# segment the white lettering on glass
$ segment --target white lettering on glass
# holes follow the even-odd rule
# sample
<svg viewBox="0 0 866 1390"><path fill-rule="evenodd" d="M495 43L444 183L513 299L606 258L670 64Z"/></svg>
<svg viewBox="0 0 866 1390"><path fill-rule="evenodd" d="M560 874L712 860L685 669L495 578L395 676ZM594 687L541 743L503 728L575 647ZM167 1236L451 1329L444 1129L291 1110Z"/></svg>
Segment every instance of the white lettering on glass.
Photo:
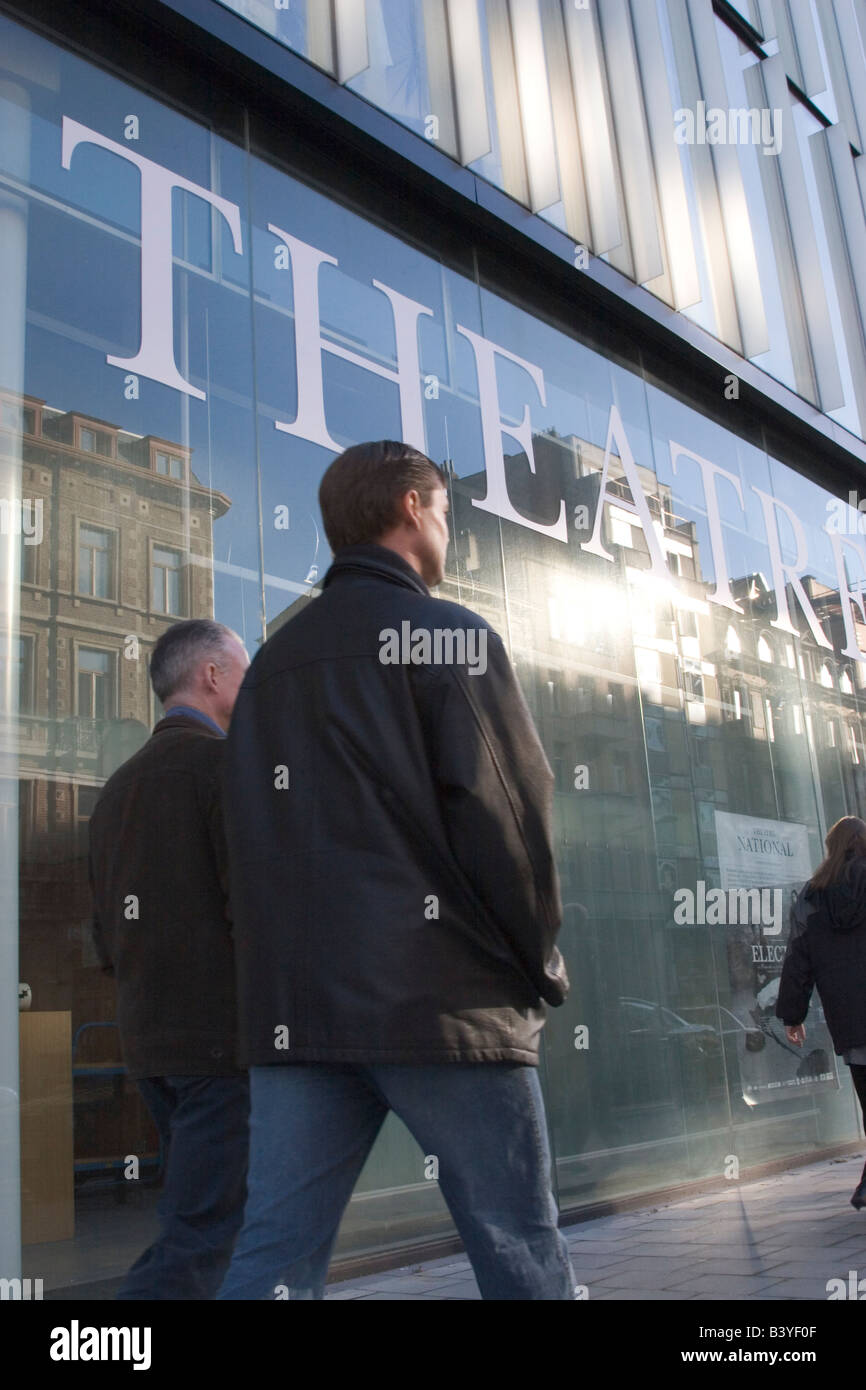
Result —
<svg viewBox="0 0 866 1390"><path fill-rule="evenodd" d="M274 422L277 429L338 454L343 446L330 435L325 413L322 355L326 351L395 384L399 391L402 440L426 452L422 385L433 379L422 376L418 342L419 317L433 315L433 310L375 279L370 283L387 297L393 313L397 366L394 370L323 336L319 308L319 272L321 265L339 265L337 258L268 223L268 228L286 246L292 269L296 344L297 414L294 422ZM62 117L61 163L69 171L74 153L81 144L91 144L133 164L139 170L141 191L140 345L134 357L106 356L108 364L131 369L125 377L125 395L137 398L139 376L203 400L207 397L179 372L175 359L172 236L172 193L178 188L209 203L229 225L235 254L244 255L239 206L71 118ZM568 544L565 500L555 523L539 523L517 512L508 493L502 435L509 435L523 448L531 473L536 473L530 406L526 401L519 425L504 422L496 377L497 357L521 367L533 383L541 406L547 406L543 369L458 324L455 329L472 345L476 365L487 492L471 504L500 518ZM653 576L671 582L662 547L663 526L653 519L619 409L612 404L592 535L580 548L608 561L615 560L600 538L605 502L632 513L645 536ZM803 526L791 506L753 486L762 504L777 613L772 627L797 635L789 610L788 585L797 601L819 646L832 649L800 579L808 565L808 544ZM743 613L732 594L717 489L719 477L732 484L742 510L744 504L741 478L673 440L669 443L673 473L683 457L696 463L701 471L716 588L707 601ZM831 524L825 527L834 553L846 643L843 656L866 662L855 635L858 621L866 624L863 595L852 590L846 563L846 550L854 553L866 575L866 548ZM629 502L607 490L611 458L618 457L634 500ZM787 517L797 550L794 563L785 563L779 531L779 516Z"/></svg>
<svg viewBox="0 0 866 1390"><path fill-rule="evenodd" d="M175 188L182 189L206 201L222 215L230 229L236 254L243 252L239 207L233 203L68 117L63 116L61 166L69 170L73 153L80 144L93 144L133 164L139 169L141 184L141 270L140 283L141 333L139 351L132 357L106 356L110 365L125 367L147 378L200 399L205 399L205 393L191 385L177 369L174 354L174 322L172 272L172 193Z"/></svg>

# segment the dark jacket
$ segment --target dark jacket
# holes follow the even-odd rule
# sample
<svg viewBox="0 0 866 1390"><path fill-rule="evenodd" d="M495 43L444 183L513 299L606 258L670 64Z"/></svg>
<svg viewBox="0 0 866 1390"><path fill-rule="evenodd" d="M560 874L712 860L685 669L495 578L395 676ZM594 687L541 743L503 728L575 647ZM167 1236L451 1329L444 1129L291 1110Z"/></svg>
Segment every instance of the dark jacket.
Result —
<svg viewBox="0 0 866 1390"><path fill-rule="evenodd" d="M813 987L817 987L836 1054L841 1054L851 1048L866 1044L866 860L856 859L850 862L842 880L830 888L819 890L804 890L792 906L789 940L783 964L776 1010L776 1014L787 1026L802 1023L806 1016Z"/></svg>
<svg viewBox="0 0 866 1390"><path fill-rule="evenodd" d="M226 741L195 718L178 715L160 720L148 742L110 777L101 793L90 820L90 863L94 936L103 966L113 971L117 985L117 1016L124 1059L131 1077L173 1074L224 1075L236 1072L236 997L231 926L227 913L226 851L221 819L220 776Z"/></svg>
<svg viewBox="0 0 866 1390"><path fill-rule="evenodd" d="M324 580L324 592L264 644L247 673L233 715L226 756L226 817L239 981L242 1058L252 1064L325 1061L414 1063L512 1061L536 1065L544 1006L562 1002L569 983L555 943L561 911L550 837L552 775L501 641L481 618L456 604L435 599L413 569L394 552L374 544L341 549ZM406 622L416 629L486 632L487 668L482 675L455 664L383 664L381 634Z"/></svg>

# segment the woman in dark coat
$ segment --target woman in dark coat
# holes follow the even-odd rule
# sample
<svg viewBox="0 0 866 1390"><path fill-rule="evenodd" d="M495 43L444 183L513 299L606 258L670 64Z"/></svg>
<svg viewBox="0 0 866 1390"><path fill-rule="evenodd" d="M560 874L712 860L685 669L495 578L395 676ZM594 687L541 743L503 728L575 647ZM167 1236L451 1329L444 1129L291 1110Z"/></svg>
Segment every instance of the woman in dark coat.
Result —
<svg viewBox="0 0 866 1390"><path fill-rule="evenodd" d="M791 907L790 935L781 975L776 1014L785 1025L788 1040L799 1047L805 1041L805 1018L813 988L817 988L835 1050L849 1066L866 1125L866 821L847 815L831 826L825 841L827 855ZM858 1210L866 1204L866 1166L851 1201Z"/></svg>

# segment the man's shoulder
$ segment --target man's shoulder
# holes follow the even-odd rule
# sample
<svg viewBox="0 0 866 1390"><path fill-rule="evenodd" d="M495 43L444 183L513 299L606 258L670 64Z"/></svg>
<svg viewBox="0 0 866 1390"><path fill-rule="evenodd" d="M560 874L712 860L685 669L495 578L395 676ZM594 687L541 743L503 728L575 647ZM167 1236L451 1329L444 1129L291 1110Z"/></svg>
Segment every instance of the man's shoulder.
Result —
<svg viewBox="0 0 866 1390"><path fill-rule="evenodd" d="M208 775L218 770L223 755L225 740L211 734L204 725L190 717L160 721L146 743L108 778L97 801L93 814L104 813L107 806L118 797L137 790L147 781L172 773Z"/></svg>
<svg viewBox="0 0 866 1390"><path fill-rule="evenodd" d="M421 601L428 605L431 618L437 625L454 629L483 630L498 640L498 635L488 621L479 614L454 600L432 597Z"/></svg>
<svg viewBox="0 0 866 1390"><path fill-rule="evenodd" d="M345 594L334 585L279 629L264 645L253 661L244 683L248 689L287 669L310 660L376 652L381 644L383 631L402 633L405 623L410 633L417 631L436 633L479 631L487 634L487 639L495 644L501 642L496 632L482 616L457 602L393 585L372 577L360 593L355 591L356 604L348 620Z"/></svg>

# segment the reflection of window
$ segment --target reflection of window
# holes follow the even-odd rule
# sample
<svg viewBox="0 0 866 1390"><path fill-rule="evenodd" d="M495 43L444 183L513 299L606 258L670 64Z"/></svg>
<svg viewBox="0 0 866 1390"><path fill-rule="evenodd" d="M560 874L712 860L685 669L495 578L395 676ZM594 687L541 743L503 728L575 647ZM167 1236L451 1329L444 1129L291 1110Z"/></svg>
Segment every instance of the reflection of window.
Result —
<svg viewBox="0 0 866 1390"><path fill-rule="evenodd" d="M821 666L819 675L820 683L824 688L833 688L833 680L832 673L828 664L825 661Z"/></svg>
<svg viewBox="0 0 866 1390"><path fill-rule="evenodd" d="M117 456L126 462L135 463L139 462L141 440L136 436L120 433L117 437Z"/></svg>
<svg viewBox="0 0 866 1390"><path fill-rule="evenodd" d="M853 764L859 764L860 760L856 730L853 725L848 725L849 745Z"/></svg>
<svg viewBox="0 0 866 1390"><path fill-rule="evenodd" d="M692 756L695 767L710 768L712 764L710 743L705 729L697 728L693 731Z"/></svg>
<svg viewBox="0 0 866 1390"><path fill-rule="evenodd" d="M111 532L87 525L81 524L79 531L78 578L78 593L101 598L110 598L112 593L112 563L113 537Z"/></svg>
<svg viewBox="0 0 866 1390"><path fill-rule="evenodd" d="M695 613L690 610L678 610L677 614L677 618L679 630L682 637L686 637L697 638L698 634L697 618Z"/></svg>
<svg viewBox="0 0 866 1390"><path fill-rule="evenodd" d="M732 655L737 655L741 654L741 642L737 633L732 625L728 627L725 640L726 651Z"/></svg>
<svg viewBox="0 0 866 1390"><path fill-rule="evenodd" d="M94 786L79 784L75 786L74 813L78 845L78 852L83 855L87 853L89 838L88 824L95 805L102 790L101 786Z"/></svg>
<svg viewBox="0 0 866 1390"><path fill-rule="evenodd" d="M30 635L20 635L17 641L17 646L13 644L13 659L17 674L18 705L20 713L32 713L34 706L34 658L35 638Z"/></svg>
<svg viewBox="0 0 866 1390"><path fill-rule="evenodd" d="M612 772L613 790L620 794L627 795L631 793L630 762L627 753L617 752L613 754Z"/></svg>
<svg viewBox="0 0 866 1390"><path fill-rule="evenodd" d="M182 613L181 592L181 556L179 552L162 547L154 546L152 554L152 570L151 603L154 611L178 616Z"/></svg>
<svg viewBox="0 0 866 1390"><path fill-rule="evenodd" d="M78 785L76 789L76 820L81 824L86 824L90 818L97 800L102 790L101 786Z"/></svg>
<svg viewBox="0 0 866 1390"><path fill-rule="evenodd" d="M83 451L92 452L111 457L111 436L106 432L89 427L79 426L79 448Z"/></svg>
<svg viewBox="0 0 866 1390"><path fill-rule="evenodd" d="M756 692L752 692L752 705L754 724L756 729L763 730L765 726L764 711L764 706L761 698Z"/></svg>
<svg viewBox="0 0 866 1390"><path fill-rule="evenodd" d="M105 651L83 647L78 649L78 714L86 718L103 719L110 717L112 712L113 692L112 669L112 654Z"/></svg>
<svg viewBox="0 0 866 1390"><path fill-rule="evenodd" d="M632 527L630 523L617 517L612 517L610 523L610 536L611 542L628 548L632 548Z"/></svg>
<svg viewBox="0 0 866 1390"><path fill-rule="evenodd" d="M661 680L660 657L657 651L644 648L634 648L636 672L639 681L642 686L659 684Z"/></svg>
<svg viewBox="0 0 866 1390"><path fill-rule="evenodd" d="M840 691L845 694L850 695L854 693L850 670L847 666L842 671L839 682Z"/></svg>
<svg viewBox="0 0 866 1390"><path fill-rule="evenodd" d="M800 735L803 731L803 720L801 707L797 704L792 704L792 713L794 733Z"/></svg>
<svg viewBox="0 0 866 1390"><path fill-rule="evenodd" d="M836 723L832 718L827 721L827 747L836 747Z"/></svg>
<svg viewBox="0 0 866 1390"><path fill-rule="evenodd" d="M2 406L2 424L7 427L18 432L33 435L35 431L35 410L30 407L22 407L21 405L3 401Z"/></svg>
<svg viewBox="0 0 866 1390"><path fill-rule="evenodd" d="M161 452L156 452L156 472L162 475L177 479L183 478L183 462L179 457Z"/></svg>
<svg viewBox="0 0 866 1390"><path fill-rule="evenodd" d="M20 549L20 582L24 584L37 584L37 545L27 544L23 537Z"/></svg>
<svg viewBox="0 0 866 1390"><path fill-rule="evenodd" d="M698 671L686 668L683 672L683 680L686 697L693 700L703 701L704 697L704 685L701 673Z"/></svg>
<svg viewBox="0 0 866 1390"><path fill-rule="evenodd" d="M605 702L609 710L618 715L623 715L626 709L625 692L623 686L615 682L608 682L608 691L605 697Z"/></svg>
<svg viewBox="0 0 866 1390"><path fill-rule="evenodd" d="M770 662L773 660L773 653L770 644L762 633L758 639L757 650L758 656L761 661Z"/></svg>

